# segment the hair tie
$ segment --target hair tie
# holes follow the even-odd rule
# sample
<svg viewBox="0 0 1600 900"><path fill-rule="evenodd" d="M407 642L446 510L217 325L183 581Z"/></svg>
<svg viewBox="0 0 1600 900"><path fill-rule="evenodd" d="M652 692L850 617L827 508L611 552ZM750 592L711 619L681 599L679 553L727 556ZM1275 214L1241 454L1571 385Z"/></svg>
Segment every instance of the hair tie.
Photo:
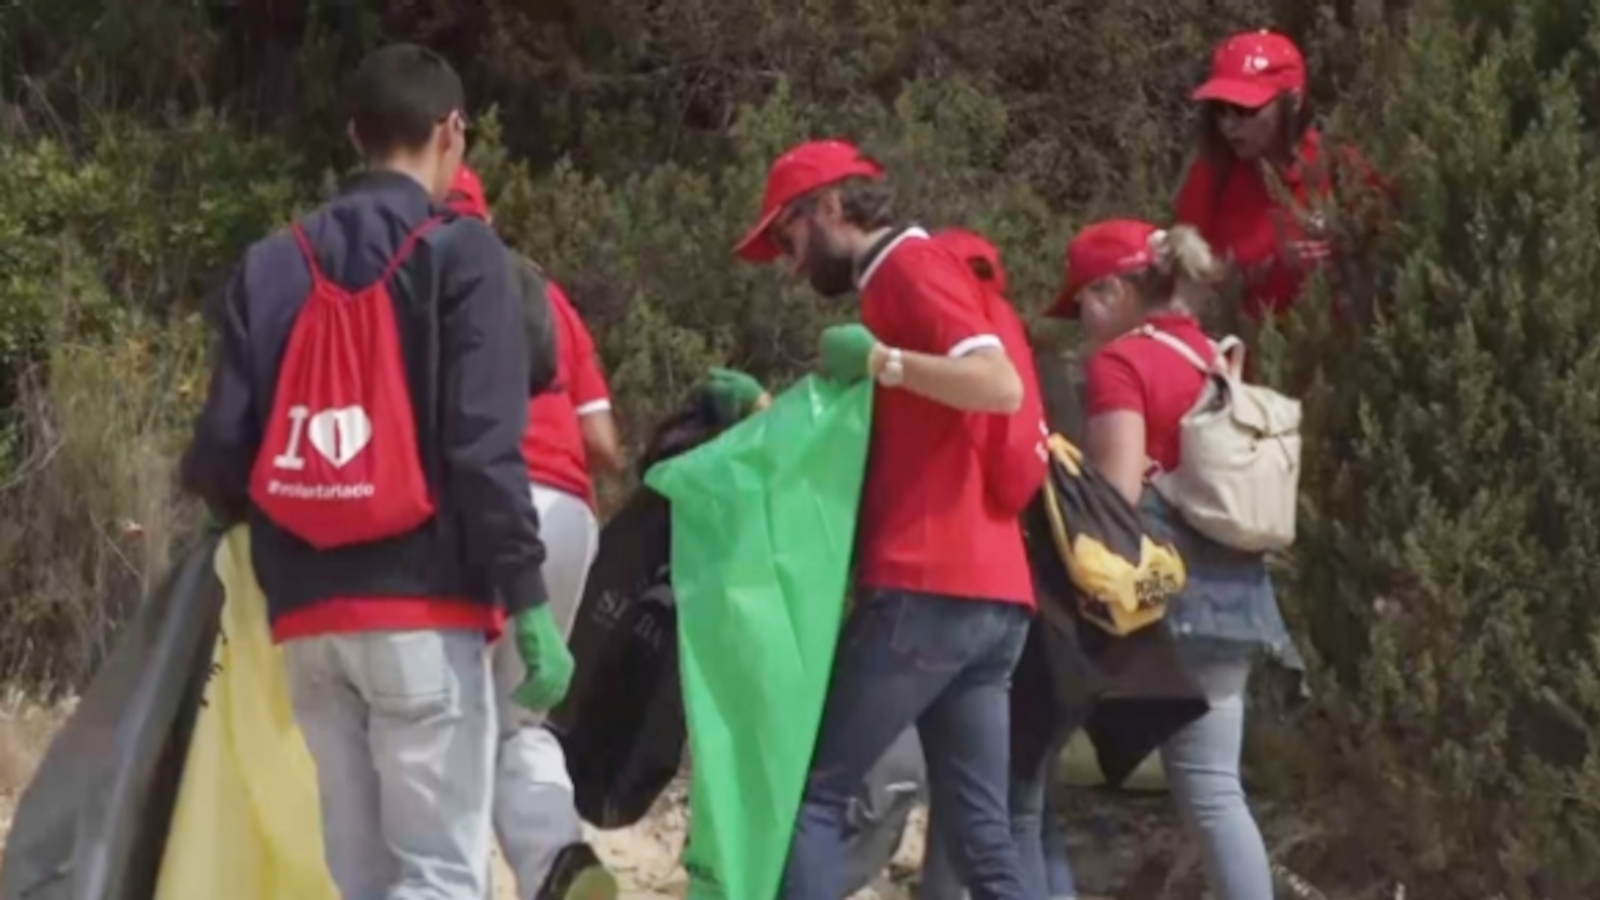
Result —
<svg viewBox="0 0 1600 900"><path fill-rule="evenodd" d="M1165 263L1171 249L1167 240L1169 233L1166 229L1156 229L1149 234L1148 241L1149 246L1156 260L1160 263Z"/></svg>

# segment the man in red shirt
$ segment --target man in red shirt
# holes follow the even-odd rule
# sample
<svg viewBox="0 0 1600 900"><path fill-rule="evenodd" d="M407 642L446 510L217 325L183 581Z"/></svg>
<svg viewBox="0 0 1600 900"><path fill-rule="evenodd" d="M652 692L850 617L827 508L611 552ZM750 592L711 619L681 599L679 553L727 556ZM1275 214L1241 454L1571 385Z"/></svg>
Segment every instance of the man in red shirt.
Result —
<svg viewBox="0 0 1600 900"><path fill-rule="evenodd" d="M528 260L519 258L516 265L526 268L522 299L532 320L547 315L555 335L556 367L550 388L531 397L522 448L547 550L544 568L550 607L563 633L569 635L598 546L598 523L591 472L619 472L623 467L607 384L592 336L562 288ZM616 897L617 884L582 838L582 828L561 744L545 726L545 715L514 703L512 694L526 670L512 643L502 641L494 650L500 736L495 779L494 822L499 843L516 877L519 897L544 900L599 900ZM447 199L455 211L492 223L493 217L479 176L463 164Z"/></svg>
<svg viewBox="0 0 1600 900"><path fill-rule="evenodd" d="M858 290L864 323L827 328L820 343L822 370L831 379L877 379L873 429L858 538L856 601L843 634L781 894L785 900L835 900L841 896L848 806L872 766L907 726L917 725L927 759L934 803L949 811L958 864L975 899L1026 897L1006 813L1009 746L1009 682L1034 606L1034 592L1018 522L990 501L980 452L990 415L1015 413L1024 403L1024 383L985 311L983 288L962 260L915 227L896 227L882 167L845 141L812 141L793 148L773 163L759 221L738 247L740 257L756 263L786 259L789 269L827 297Z"/></svg>

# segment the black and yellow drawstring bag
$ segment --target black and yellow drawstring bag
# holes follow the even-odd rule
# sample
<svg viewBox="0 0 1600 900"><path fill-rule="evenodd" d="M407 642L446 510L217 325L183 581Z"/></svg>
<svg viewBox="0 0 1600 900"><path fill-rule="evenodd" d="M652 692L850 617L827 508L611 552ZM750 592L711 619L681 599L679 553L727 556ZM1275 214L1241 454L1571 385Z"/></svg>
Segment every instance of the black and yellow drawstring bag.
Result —
<svg viewBox="0 0 1600 900"><path fill-rule="evenodd" d="M1043 499L1054 544L1073 585L1078 610L1084 619L1113 636L1124 637L1162 620L1170 600L1185 587L1187 575L1181 555L1171 542L1153 535L1144 515L1101 476L1083 463L1082 451L1061 435L1050 436L1051 467Z"/></svg>

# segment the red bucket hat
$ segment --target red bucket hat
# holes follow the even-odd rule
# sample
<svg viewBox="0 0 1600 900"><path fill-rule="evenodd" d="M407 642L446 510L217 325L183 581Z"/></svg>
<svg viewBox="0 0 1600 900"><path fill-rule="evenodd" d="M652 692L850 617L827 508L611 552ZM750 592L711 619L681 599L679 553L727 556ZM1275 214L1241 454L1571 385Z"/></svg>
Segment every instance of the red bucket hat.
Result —
<svg viewBox="0 0 1600 900"><path fill-rule="evenodd" d="M1304 92L1306 85L1306 66L1302 53L1292 40L1282 34L1261 30L1234 35L1223 42L1214 53L1210 78L1191 94L1195 101L1218 101L1252 109L1262 107L1284 92Z"/></svg>
<svg viewBox="0 0 1600 900"><path fill-rule="evenodd" d="M987 284L991 285L999 294L1007 293L1007 276L1001 261L999 249L980 234L962 229L946 229L936 234L933 240L960 257Z"/></svg>
<svg viewBox="0 0 1600 900"><path fill-rule="evenodd" d="M476 172L463 163L458 169L446 198L447 205L453 210L462 215L488 220L490 213L483 184Z"/></svg>
<svg viewBox="0 0 1600 900"><path fill-rule="evenodd" d="M771 262L782 254L768 232L777 216L793 201L818 188L856 176L878 179L884 176L884 168L849 142L838 140L818 140L803 143L787 151L774 162L769 172L759 220L734 249L745 260L758 263Z"/></svg>
<svg viewBox="0 0 1600 900"><path fill-rule="evenodd" d="M1069 243L1066 254L1066 273L1065 286L1046 315L1055 318L1075 318L1078 314L1077 294L1085 287L1107 277L1126 274L1147 268L1157 261L1151 238L1160 231L1158 227L1145 221L1126 219L1112 219L1093 224L1081 230Z"/></svg>

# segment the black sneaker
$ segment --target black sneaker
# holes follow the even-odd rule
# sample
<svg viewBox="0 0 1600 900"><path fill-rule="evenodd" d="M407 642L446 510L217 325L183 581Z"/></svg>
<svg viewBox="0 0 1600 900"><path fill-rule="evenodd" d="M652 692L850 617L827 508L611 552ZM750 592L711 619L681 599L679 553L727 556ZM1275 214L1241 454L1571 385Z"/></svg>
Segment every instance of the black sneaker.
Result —
<svg viewBox="0 0 1600 900"><path fill-rule="evenodd" d="M537 900L617 900L619 893L618 883L588 844L579 842L568 845L559 852Z"/></svg>

